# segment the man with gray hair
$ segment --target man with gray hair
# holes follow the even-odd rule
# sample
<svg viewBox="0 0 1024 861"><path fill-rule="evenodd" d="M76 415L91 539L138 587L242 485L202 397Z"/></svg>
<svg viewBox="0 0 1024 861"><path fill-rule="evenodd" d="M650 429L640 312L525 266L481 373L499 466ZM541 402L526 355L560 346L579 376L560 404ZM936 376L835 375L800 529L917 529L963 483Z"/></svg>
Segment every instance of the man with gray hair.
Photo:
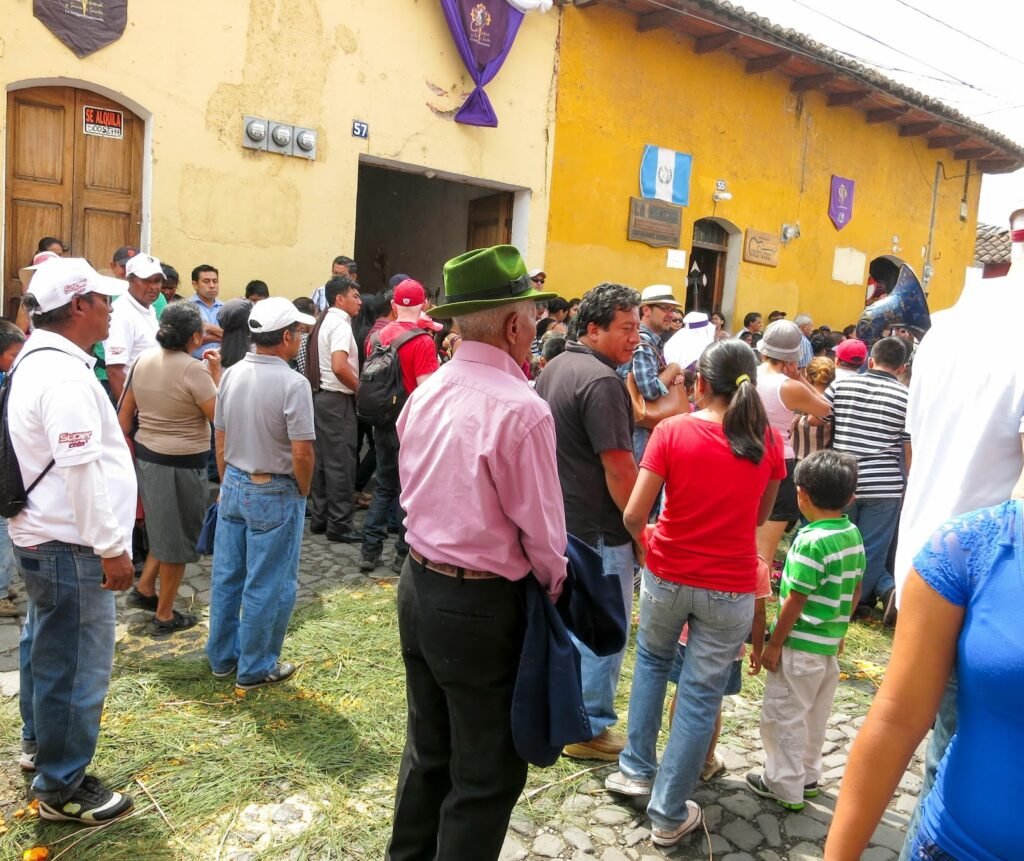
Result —
<svg viewBox="0 0 1024 861"><path fill-rule="evenodd" d="M802 370L810 364L814 357L814 353L812 345L810 341L810 335L813 329L813 320L811 316L805 313L800 313L795 317L793 321L799 328L802 336L800 347L800 356L797 363L798 369Z"/></svg>
<svg viewBox="0 0 1024 861"><path fill-rule="evenodd" d="M398 590L398 615L408 701L407 739L399 773L392 836L385 856L390 861L430 858L493 861L499 857L512 810L526 781L527 767L513 743L511 707L525 631L523 579L533 575L553 601L559 596L566 573L566 531L555 457L555 430L549 407L531 391L522 369L536 331L536 303L554 297L534 289L518 251L510 245L468 252L444 266L446 304L430 310L433 317L454 318L463 340L453 359L413 391L398 421L401 506L406 512L407 555Z"/></svg>

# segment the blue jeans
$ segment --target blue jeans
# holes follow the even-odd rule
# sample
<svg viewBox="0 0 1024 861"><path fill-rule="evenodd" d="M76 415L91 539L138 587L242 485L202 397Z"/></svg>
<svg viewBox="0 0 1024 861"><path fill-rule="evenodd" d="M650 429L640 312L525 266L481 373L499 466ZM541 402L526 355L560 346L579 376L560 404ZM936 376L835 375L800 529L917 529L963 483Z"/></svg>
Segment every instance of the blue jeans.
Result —
<svg viewBox="0 0 1024 861"><path fill-rule="evenodd" d="M618 721L614 700L626 648L619 653L604 657L597 656L574 636L573 641L580 652L583 700L595 738ZM604 576L619 578L627 621L631 618L633 593L634 556L631 542L616 546L608 546L601 538L594 547L602 556Z"/></svg>
<svg viewBox="0 0 1024 861"><path fill-rule="evenodd" d="M0 599L7 598L15 569L15 561L12 542L9 535L8 522L5 518L0 517Z"/></svg>
<svg viewBox="0 0 1024 861"><path fill-rule="evenodd" d="M673 829L686 820L686 803L695 786L704 763L733 663L753 623L754 593L723 592L688 586L659 578L645 568L640 596L640 620L637 638L637 655L629 706L628 742L619 759L621 773L637 780L654 780L647 812L656 828ZM679 638L684 623L690 624L685 659L677 687L678 703L660 768L656 750L668 683Z"/></svg>
<svg viewBox="0 0 1024 861"><path fill-rule="evenodd" d="M908 837L905 847L913 844L906 857L914 861L958 861L955 857L944 850L929 838L922 834L917 834L912 840ZM905 856L901 854L901 859Z"/></svg>
<svg viewBox="0 0 1024 861"><path fill-rule="evenodd" d="M901 498L881 498L856 499L846 511L851 521L857 525L862 535L866 559L866 568L862 582L860 603L871 606L895 585L893 574L886 569L886 562L890 544L897 525L901 506Z"/></svg>
<svg viewBox="0 0 1024 861"><path fill-rule="evenodd" d="M20 642L20 707L23 723L22 739L36 741L38 748L33 789L37 798L59 806L74 796L96 751L102 708L111 677L115 640L115 593L102 589L102 561L88 548L50 541L33 548L19 548L15 551L30 603Z"/></svg>
<svg viewBox="0 0 1024 861"><path fill-rule="evenodd" d="M363 528L362 556L370 558L381 554L392 520L397 518L398 532L396 543L396 555L403 558L408 552L409 547L405 540L404 514L399 507L400 484L398 463L399 443L396 427L392 425L375 428L376 468L372 501L366 515Z"/></svg>
<svg viewBox="0 0 1024 861"><path fill-rule="evenodd" d="M293 477L276 475L264 483L254 483L249 474L229 465L222 484L213 559L210 613L210 631L206 652L213 672L227 672L237 665L237 682L253 683L266 677L274 668L278 660L296 597L298 564L303 529L305 502Z"/></svg>
<svg viewBox="0 0 1024 861"><path fill-rule="evenodd" d="M922 857L928 859L928 855L921 856L916 840L922 815L922 805L933 787L938 767L944 757L949 744L956 732L958 712L957 704L958 690L957 676L955 670L948 682L933 726L932 735L926 750L924 779L914 810L907 826L904 846L899 857L899 861L917 861ZM941 861L943 856L937 855L935 861Z"/></svg>

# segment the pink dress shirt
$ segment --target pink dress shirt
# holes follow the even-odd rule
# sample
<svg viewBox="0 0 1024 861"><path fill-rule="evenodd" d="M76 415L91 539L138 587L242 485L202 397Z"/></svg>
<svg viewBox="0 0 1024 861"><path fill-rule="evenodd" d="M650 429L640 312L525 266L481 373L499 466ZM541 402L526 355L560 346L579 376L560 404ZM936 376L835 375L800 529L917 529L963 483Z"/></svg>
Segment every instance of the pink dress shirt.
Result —
<svg viewBox="0 0 1024 861"><path fill-rule="evenodd" d="M453 358L412 393L396 424L400 439L401 506L405 510L408 545L431 561L491 572L519 581L532 570L553 601L559 596L566 573L566 529L556 461L554 420L546 403L533 391L510 356L487 344L464 341Z"/></svg>

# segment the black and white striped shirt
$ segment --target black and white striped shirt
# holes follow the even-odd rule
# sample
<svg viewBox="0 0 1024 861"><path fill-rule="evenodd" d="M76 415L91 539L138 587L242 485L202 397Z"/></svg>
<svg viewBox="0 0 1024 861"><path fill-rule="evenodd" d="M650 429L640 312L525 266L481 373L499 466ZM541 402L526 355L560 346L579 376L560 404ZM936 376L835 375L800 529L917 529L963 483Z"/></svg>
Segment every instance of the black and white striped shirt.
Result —
<svg viewBox="0 0 1024 861"><path fill-rule="evenodd" d="M833 449L854 455L857 459L859 472L856 494L860 498L900 497L904 491L903 448L910 437L906 430L908 391L891 373L876 369L863 374L837 380L826 390L825 396L833 406Z"/></svg>

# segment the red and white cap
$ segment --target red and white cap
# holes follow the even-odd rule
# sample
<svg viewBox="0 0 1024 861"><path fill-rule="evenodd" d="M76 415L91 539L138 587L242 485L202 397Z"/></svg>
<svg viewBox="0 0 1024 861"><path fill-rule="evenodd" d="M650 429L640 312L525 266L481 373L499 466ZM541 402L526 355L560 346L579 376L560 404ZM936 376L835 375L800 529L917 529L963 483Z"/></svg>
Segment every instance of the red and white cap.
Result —
<svg viewBox="0 0 1024 861"><path fill-rule="evenodd" d="M83 258L59 258L49 260L29 268L33 273L27 292L35 298L39 307L34 313L39 314L55 310L69 304L74 296L95 293L113 297L123 295L128 289L128 283L119 279L101 275Z"/></svg>

